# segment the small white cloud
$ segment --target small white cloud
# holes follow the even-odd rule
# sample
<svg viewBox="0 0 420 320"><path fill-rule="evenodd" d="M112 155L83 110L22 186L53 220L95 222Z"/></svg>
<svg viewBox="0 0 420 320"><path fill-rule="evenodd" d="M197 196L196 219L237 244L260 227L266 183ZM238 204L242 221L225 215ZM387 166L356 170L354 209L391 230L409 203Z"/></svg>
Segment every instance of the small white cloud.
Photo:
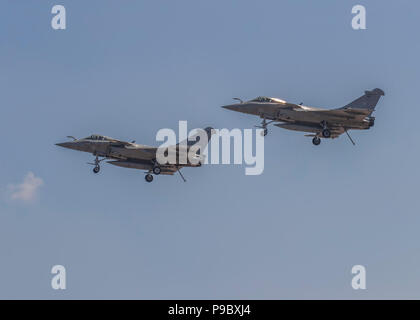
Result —
<svg viewBox="0 0 420 320"><path fill-rule="evenodd" d="M39 188L44 184L43 180L41 178L37 177L30 171L25 177L23 183L15 185L9 185L10 195L10 199L14 200L26 202L30 202L36 199Z"/></svg>

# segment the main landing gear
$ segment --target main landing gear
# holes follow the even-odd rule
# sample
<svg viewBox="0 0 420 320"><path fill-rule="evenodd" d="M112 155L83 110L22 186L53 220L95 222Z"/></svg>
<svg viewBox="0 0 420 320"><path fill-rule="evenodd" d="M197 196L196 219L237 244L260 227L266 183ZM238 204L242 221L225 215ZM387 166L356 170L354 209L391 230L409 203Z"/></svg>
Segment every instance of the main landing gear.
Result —
<svg viewBox="0 0 420 320"><path fill-rule="evenodd" d="M145 176L145 180L149 183L153 181L154 177L152 174L158 175L161 174L161 167L160 167L156 165L152 169L147 172ZM181 167L177 167L176 170L173 170L174 174L177 170L181 178L185 183L187 181L181 172Z"/></svg>
<svg viewBox="0 0 420 320"><path fill-rule="evenodd" d="M322 132L322 136L325 138L330 138L331 136L331 131L328 129L323 129Z"/></svg>
<svg viewBox="0 0 420 320"><path fill-rule="evenodd" d="M331 136L331 131L328 129L326 121L321 121L320 126L321 124L322 129L322 133L321 131L323 137L326 138L330 138Z"/></svg>
<svg viewBox="0 0 420 320"><path fill-rule="evenodd" d="M320 126L322 127L321 136L324 138L329 138L331 137L331 133L330 129L328 129L326 121L321 121ZM321 138L317 135L315 135L312 140L312 143L317 146L321 143Z"/></svg>
<svg viewBox="0 0 420 320"><path fill-rule="evenodd" d="M326 121L321 121L320 126L322 127L322 131L319 133L318 133L313 137L312 142L315 145L319 145L321 142L320 136L322 136L324 138L331 138L332 133L331 132L327 125ZM347 128L344 127L342 128L346 134L353 145L355 145L355 143L348 132ZM314 135L309 135L312 136Z"/></svg>
<svg viewBox="0 0 420 320"><path fill-rule="evenodd" d="M161 168L158 166L154 166L152 170L155 175L159 175L161 172Z"/></svg>
<svg viewBox="0 0 420 320"><path fill-rule="evenodd" d="M152 182L154 177L152 177L154 176L150 174L146 174L145 176L145 180L150 183L151 182Z"/></svg>
<svg viewBox="0 0 420 320"><path fill-rule="evenodd" d="M318 145L321 143L321 139L317 136L316 136L312 139L312 143L317 146Z"/></svg>
<svg viewBox="0 0 420 320"><path fill-rule="evenodd" d="M154 163L154 165L152 169L145 175L145 180L150 183L151 182L152 182L154 178L152 174L150 173L157 175L161 174L161 167L156 163Z"/></svg>

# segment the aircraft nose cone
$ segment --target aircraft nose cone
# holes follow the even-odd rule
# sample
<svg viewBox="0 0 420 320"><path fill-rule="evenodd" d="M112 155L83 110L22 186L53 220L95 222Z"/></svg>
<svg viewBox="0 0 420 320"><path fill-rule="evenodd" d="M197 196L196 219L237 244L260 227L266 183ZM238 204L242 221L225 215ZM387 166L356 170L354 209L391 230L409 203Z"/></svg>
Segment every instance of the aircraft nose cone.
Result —
<svg viewBox="0 0 420 320"><path fill-rule="evenodd" d="M72 147L72 143L70 142L62 142L64 143L59 143L55 144L55 145L66 148L70 148Z"/></svg>
<svg viewBox="0 0 420 320"><path fill-rule="evenodd" d="M240 106L236 104L231 104L233 105L226 105L221 107L223 108L234 111L239 111L240 107Z"/></svg>

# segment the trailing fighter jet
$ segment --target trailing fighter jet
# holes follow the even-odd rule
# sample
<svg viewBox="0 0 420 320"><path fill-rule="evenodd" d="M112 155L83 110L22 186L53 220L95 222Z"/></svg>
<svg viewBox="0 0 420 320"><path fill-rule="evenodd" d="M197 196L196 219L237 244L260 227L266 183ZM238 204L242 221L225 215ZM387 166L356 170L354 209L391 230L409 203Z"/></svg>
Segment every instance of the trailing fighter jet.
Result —
<svg viewBox="0 0 420 320"><path fill-rule="evenodd" d="M266 135L268 131L267 128L268 124L275 122L274 126L290 130L308 132L307 136L313 137L312 141L314 145L319 145L322 138L336 138L342 134L346 133L351 142L355 144L347 131L351 129L368 129L374 125L375 117L371 116L380 98L385 92L377 88L371 91L365 91L364 95L343 107L335 109L323 109L294 104L277 98L261 97L245 102L238 98L233 98L240 102L222 107L234 111L260 116L263 119L261 125L256 127L264 129L263 134Z"/></svg>
<svg viewBox="0 0 420 320"><path fill-rule="evenodd" d="M158 147L136 144L135 141L130 142L126 142L100 135L92 135L86 138L78 139L68 135L73 141L58 143L56 145L62 147L85 152L92 153L95 157L94 162L89 164L94 165L93 172L98 174L100 170L100 161L112 159L106 163L121 167L146 170L145 180L148 182L153 182L153 175L165 174L166 175L172 175L178 171L182 179L186 181L180 170L183 167L200 167L204 158L201 152L209 142L214 131L210 126L204 129L200 129L203 137L207 136L206 141L200 142L200 132L199 132L174 146L164 147L163 153L168 155L171 150L176 155L174 163L160 164L158 160ZM194 161L190 161L188 154L190 151ZM181 162L180 159L186 159Z"/></svg>

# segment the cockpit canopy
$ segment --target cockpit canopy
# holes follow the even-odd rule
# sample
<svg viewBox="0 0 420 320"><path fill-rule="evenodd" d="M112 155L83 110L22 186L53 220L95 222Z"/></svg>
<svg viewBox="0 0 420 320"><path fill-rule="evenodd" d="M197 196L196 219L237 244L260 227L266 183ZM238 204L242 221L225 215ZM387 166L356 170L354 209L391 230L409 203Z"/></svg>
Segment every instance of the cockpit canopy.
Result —
<svg viewBox="0 0 420 320"><path fill-rule="evenodd" d="M99 135L92 135L83 139L88 140L94 140L99 141L108 140L105 136Z"/></svg>
<svg viewBox="0 0 420 320"><path fill-rule="evenodd" d="M256 98L250 101L253 102L257 102L274 103L281 103L283 104L287 102L285 101L280 99L267 97L263 96L260 96Z"/></svg>
<svg viewBox="0 0 420 320"><path fill-rule="evenodd" d="M250 101L259 102L274 102L271 98L262 96L260 96L256 98Z"/></svg>

